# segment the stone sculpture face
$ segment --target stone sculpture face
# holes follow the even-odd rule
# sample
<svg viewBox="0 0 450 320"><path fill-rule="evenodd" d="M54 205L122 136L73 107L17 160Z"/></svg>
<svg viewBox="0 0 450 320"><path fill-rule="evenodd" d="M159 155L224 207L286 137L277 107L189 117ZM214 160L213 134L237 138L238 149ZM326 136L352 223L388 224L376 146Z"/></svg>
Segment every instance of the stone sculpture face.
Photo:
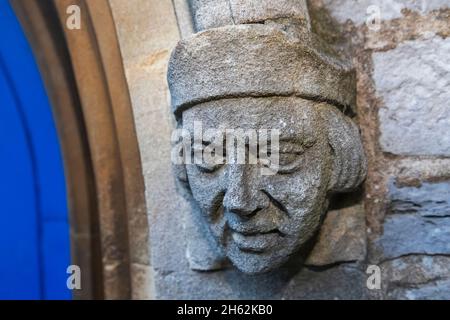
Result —
<svg viewBox="0 0 450 320"><path fill-rule="evenodd" d="M336 143L330 143L330 133L327 128L330 123L327 115L337 121L344 121L345 116L341 114L332 106L298 98L241 98L218 100L197 105L183 112L182 117L183 128L188 130L193 134L195 122L201 122L204 130L210 128L231 129L278 129L280 133L279 140L279 162L278 171L272 175L261 175L261 164L226 164L210 166L204 163L186 165L187 178L193 198L199 205L211 232L225 254L236 267L245 273L258 273L272 270L285 262L305 244L317 232L328 205L328 196L336 183L335 165L339 162L335 159ZM355 129L349 122L341 125Z"/></svg>

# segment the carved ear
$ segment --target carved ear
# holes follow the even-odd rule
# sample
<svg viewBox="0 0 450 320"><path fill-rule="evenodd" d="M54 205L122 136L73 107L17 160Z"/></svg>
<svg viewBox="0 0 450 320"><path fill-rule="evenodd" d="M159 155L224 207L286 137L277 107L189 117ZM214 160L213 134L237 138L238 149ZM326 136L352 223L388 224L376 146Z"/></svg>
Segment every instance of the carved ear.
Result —
<svg viewBox="0 0 450 320"><path fill-rule="evenodd" d="M186 200L191 201L192 195L189 184L188 179L186 167L185 163L177 164L172 162L172 169L174 176L176 180L176 184L177 188L180 193ZM181 140L176 142L172 142L172 152L175 152L179 157L184 158L184 154L183 143Z"/></svg>
<svg viewBox="0 0 450 320"><path fill-rule="evenodd" d="M329 186L329 191L334 192L346 192L351 191L359 186L365 178L367 171L367 163L358 127L350 118L346 116L335 107L328 104L324 104L319 106L322 117L325 122L325 128L328 133L328 140L333 156L332 173Z"/></svg>

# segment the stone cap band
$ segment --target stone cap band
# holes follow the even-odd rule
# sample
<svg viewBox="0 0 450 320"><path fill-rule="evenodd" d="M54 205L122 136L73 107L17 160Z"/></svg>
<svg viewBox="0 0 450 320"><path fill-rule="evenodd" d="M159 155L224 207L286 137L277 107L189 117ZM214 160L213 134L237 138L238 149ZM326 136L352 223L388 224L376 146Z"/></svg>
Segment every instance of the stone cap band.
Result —
<svg viewBox="0 0 450 320"><path fill-rule="evenodd" d="M171 93L173 113L178 117L186 109L196 104L217 99L239 97L296 96L303 98L327 102L353 113L355 106L355 83L356 79L354 70L333 56L324 54L309 38L296 37L276 26L275 25L238 25L221 27L201 32L179 42L172 54L169 64L168 81Z"/></svg>
<svg viewBox="0 0 450 320"><path fill-rule="evenodd" d="M253 24L265 21L281 19L290 19L299 22L300 21L310 29L310 19L306 0L258 0L254 1L250 0L190 0L191 7L194 21L197 32L208 29L220 27L228 25Z"/></svg>

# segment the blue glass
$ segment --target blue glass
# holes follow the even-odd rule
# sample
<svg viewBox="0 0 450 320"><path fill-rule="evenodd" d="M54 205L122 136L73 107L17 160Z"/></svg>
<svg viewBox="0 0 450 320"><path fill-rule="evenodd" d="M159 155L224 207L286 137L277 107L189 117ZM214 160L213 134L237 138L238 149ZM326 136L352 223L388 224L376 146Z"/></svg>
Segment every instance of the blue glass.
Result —
<svg viewBox="0 0 450 320"><path fill-rule="evenodd" d="M68 213L64 173L61 152L51 108L32 52L21 27L8 1L0 0L0 299L71 299L71 293L66 284L68 275L66 271L70 263L70 251Z"/></svg>

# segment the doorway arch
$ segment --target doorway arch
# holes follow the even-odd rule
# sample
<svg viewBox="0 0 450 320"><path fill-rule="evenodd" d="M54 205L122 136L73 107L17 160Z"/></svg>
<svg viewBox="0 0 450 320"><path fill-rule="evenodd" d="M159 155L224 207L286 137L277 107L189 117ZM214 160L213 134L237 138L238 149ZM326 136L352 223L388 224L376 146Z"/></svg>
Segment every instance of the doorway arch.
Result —
<svg viewBox="0 0 450 320"><path fill-rule="evenodd" d="M107 0L88 1L84 0L10 0L28 38L34 53L49 96L61 146L66 179L68 200L72 263L80 266L82 289L73 291L75 298L90 299L128 299L135 295L134 277L129 268L147 249L147 243L143 243L143 234L148 235L147 217L144 196L144 184L131 104L113 19ZM66 29L67 8L75 4L81 8L81 30Z"/></svg>

